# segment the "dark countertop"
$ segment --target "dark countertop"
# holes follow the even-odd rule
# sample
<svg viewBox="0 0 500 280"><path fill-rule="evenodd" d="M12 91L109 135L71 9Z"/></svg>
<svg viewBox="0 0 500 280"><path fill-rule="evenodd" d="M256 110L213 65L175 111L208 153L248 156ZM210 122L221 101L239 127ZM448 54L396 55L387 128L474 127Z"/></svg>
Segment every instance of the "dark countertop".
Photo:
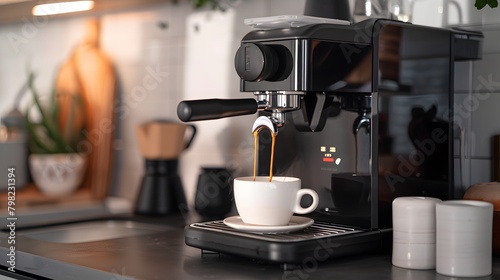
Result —
<svg viewBox="0 0 500 280"><path fill-rule="evenodd" d="M409 270L392 266L390 253L374 253L333 259L308 267L285 272L279 264L272 264L245 258L209 253L201 255L201 250L185 245L183 228L186 223L181 217L174 216L160 219L151 219L141 218L136 220L169 226L169 229L158 233L101 241L71 244L50 243L16 235L16 274L8 274L6 267L8 249L7 236L4 232L0 233L0 267L0 275L8 275L17 279L32 279L20 277L23 272L52 279L220 279L350 279L454 279L436 273L432 270ZM494 270L492 276L477 279L493 279L500 278L500 258L494 257L493 262Z"/></svg>

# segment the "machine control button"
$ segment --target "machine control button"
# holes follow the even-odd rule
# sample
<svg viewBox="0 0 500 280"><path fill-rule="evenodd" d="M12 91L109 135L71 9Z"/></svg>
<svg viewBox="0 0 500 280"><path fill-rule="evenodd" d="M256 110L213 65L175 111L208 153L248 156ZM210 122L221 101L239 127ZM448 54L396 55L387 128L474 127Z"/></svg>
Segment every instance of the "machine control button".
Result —
<svg viewBox="0 0 500 280"><path fill-rule="evenodd" d="M257 43L243 43L238 50L235 56L235 69L240 78L246 81L257 82L266 80L271 81L283 80L290 74L291 68L291 55L285 47L277 45L268 45Z"/></svg>

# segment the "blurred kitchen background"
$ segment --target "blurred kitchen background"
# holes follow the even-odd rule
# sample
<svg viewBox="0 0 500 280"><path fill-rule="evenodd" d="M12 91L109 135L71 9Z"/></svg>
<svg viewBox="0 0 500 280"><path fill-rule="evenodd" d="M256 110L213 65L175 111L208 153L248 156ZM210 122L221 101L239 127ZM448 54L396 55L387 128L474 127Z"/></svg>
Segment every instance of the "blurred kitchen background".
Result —
<svg viewBox="0 0 500 280"><path fill-rule="evenodd" d="M239 91L239 78L234 70L233 59L241 38L251 29L242 22L246 18L303 13L305 0L220 0L226 11L214 10L207 6L196 10L189 0L167 1L136 1L139 5L122 5L109 10L92 11L47 18L37 18L27 14L20 20L3 20L0 25L0 116L6 114L13 108L17 92L26 80L28 64L37 74L35 84L42 94L48 95L52 88L58 67L66 61L77 44L83 39L86 20L97 17L100 21L100 46L113 62L117 74L118 89L114 107L116 114L113 148L114 162L108 196L122 197L133 203L136 198L144 171L144 159L140 154L136 126L145 122L161 119L177 120L176 105L183 99L250 97ZM477 11L472 0L414 0L412 23L433 26L457 26L482 31L485 35L482 61L460 62L456 64L455 111L457 119L455 158L455 181L465 189L476 182L494 181L493 163L498 154L493 154L492 137L500 132L500 45L500 8ZM247 175L252 173L253 139L250 131L255 115L195 123L199 131L191 147L180 156L180 171L188 204L192 206L198 176L202 167L225 167L235 171L234 175ZM23 112L31 100L30 93L21 98L19 109ZM351 0L351 10L355 6Z"/></svg>

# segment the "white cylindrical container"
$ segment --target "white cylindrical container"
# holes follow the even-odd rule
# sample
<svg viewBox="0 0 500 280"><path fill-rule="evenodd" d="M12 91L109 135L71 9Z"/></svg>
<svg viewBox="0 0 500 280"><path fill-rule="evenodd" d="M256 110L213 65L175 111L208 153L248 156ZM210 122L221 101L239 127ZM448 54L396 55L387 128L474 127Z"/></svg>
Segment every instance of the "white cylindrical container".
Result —
<svg viewBox="0 0 500 280"><path fill-rule="evenodd" d="M393 243L392 264L399 267L414 269L434 269L436 265L436 203L441 202L440 199L428 197L398 197L392 202L393 218Z"/></svg>
<svg viewBox="0 0 500 280"><path fill-rule="evenodd" d="M492 230L493 206L490 202L466 200L454 200L441 202L436 205L436 271L441 274L449 276L462 277L478 277L490 275L492 272Z"/></svg>

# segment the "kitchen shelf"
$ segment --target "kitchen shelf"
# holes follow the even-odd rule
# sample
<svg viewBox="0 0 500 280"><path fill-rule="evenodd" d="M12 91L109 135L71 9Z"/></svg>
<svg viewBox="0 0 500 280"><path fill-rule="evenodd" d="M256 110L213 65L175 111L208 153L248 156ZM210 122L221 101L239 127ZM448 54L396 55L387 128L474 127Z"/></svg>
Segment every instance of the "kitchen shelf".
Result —
<svg viewBox="0 0 500 280"><path fill-rule="evenodd" d="M98 201L92 196L89 188L81 187L75 192L72 194L64 197L56 198L47 196L40 192L34 184L31 183L23 188L16 191L15 198L15 207L16 211L21 211L24 209L36 206L43 206L48 205L52 206L57 205L64 205L69 204L93 202ZM0 195L0 201L6 202L8 194L7 192L2 192Z"/></svg>
<svg viewBox="0 0 500 280"><path fill-rule="evenodd" d="M174 2L175 3L184 0L95 0L95 4L93 9L89 11L71 13L51 16L48 16L49 19L54 18L60 18L78 15L93 15L105 12L111 12L121 10L136 8L153 4ZM32 22L35 18L31 13L32 9L35 5L40 4L40 1L28 0L30 1L17 2L9 4L0 5L0 23Z"/></svg>

